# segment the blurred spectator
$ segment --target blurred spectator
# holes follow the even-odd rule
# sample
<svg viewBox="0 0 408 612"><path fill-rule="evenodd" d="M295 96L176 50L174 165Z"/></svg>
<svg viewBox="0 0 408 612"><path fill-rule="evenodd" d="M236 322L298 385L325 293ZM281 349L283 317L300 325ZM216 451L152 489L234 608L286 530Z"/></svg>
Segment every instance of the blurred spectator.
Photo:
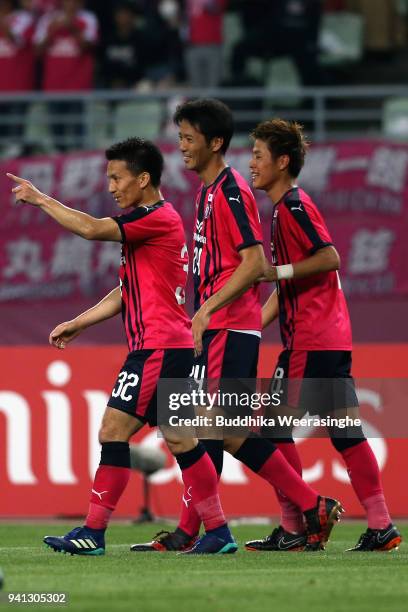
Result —
<svg viewBox="0 0 408 612"><path fill-rule="evenodd" d="M18 9L16 2L12 0L0 0L0 92L19 92L32 90L34 86L34 53L32 45L32 40L34 28L34 19L28 11ZM21 122L25 111L25 104L21 102L1 103L1 115L7 124L0 125L4 136L21 136L23 127ZM12 117L21 115L20 121Z"/></svg>
<svg viewBox="0 0 408 612"><path fill-rule="evenodd" d="M43 80L42 87L45 91L54 92L68 91L77 92L91 89L93 85L94 62L95 48L98 37L98 23L95 15L89 11L83 10L82 0L61 0L61 9L46 14L40 19L35 34L35 42L43 59ZM83 111L83 102L64 102L50 104L50 110L53 115L66 115L80 115ZM59 123L58 119L51 125L54 136L59 139L61 144L60 148L65 148L62 138L67 141L67 122ZM81 146L82 124L74 120L71 124L74 135L73 142L74 146Z"/></svg>
<svg viewBox="0 0 408 612"><path fill-rule="evenodd" d="M117 6L114 12L111 30L104 42L101 60L101 74L104 87L112 88L131 88L140 80L143 74L143 56L144 42L142 32L137 22L140 16L131 2L123 2Z"/></svg>
<svg viewBox="0 0 408 612"><path fill-rule="evenodd" d="M23 91L32 90L34 85L33 76L34 53L32 46L32 41L34 25L34 20L32 16L28 11L22 10L16 10L16 3L12 0L0 0L0 91Z"/></svg>
<svg viewBox="0 0 408 612"><path fill-rule="evenodd" d="M144 81L141 86L164 88L171 86L181 78L183 73L183 47L180 35L180 4L175 0L159 0L159 2L149 2L145 9L145 24L143 29L144 65Z"/></svg>
<svg viewBox="0 0 408 612"><path fill-rule="evenodd" d="M112 26L112 16L117 5L122 3L121 0L86 0L86 8L97 16L100 38L102 42L108 37ZM139 9L139 4L137 0L129 0L129 4Z"/></svg>
<svg viewBox="0 0 408 612"><path fill-rule="evenodd" d="M20 3L23 9L30 11L34 16L38 17L46 13L57 9L60 3L60 0L20 0Z"/></svg>
<svg viewBox="0 0 408 612"><path fill-rule="evenodd" d="M186 0L186 7L188 23L188 34L186 54L186 65L189 84L193 87L217 87L222 79L222 69L223 17L229 0Z"/></svg>
<svg viewBox="0 0 408 612"><path fill-rule="evenodd" d="M321 70L318 64L318 37L320 21L323 8L322 0L255 0L248 2L242 0L236 4L241 14L244 36L237 44L233 50L231 67L234 78L240 79L245 71L247 60L251 57L259 57L266 61L272 58L282 56L291 56L295 62L304 85L314 85L321 84L322 79Z"/></svg>
<svg viewBox="0 0 408 612"><path fill-rule="evenodd" d="M93 85L94 53L98 35L98 24L94 14L82 9L83 4L82 0L61 0L61 9L44 15L39 22L35 34L35 42L44 59L43 72L43 89L47 91L79 91L91 89Z"/></svg>
<svg viewBox="0 0 408 612"><path fill-rule="evenodd" d="M364 18L365 48L370 52L376 54L391 54L400 47L406 45L406 36L404 20L400 18L404 13L405 0L346 0L347 10L361 14Z"/></svg>

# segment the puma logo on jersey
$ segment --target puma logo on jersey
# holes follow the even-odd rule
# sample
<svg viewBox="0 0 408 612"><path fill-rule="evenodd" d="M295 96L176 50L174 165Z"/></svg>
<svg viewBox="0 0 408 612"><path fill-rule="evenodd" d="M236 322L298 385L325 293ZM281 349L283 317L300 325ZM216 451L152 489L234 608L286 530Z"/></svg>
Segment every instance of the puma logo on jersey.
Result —
<svg viewBox="0 0 408 612"><path fill-rule="evenodd" d="M231 201L237 201L235 202L240 203L240 196L236 197L230 197L228 198L230 202Z"/></svg>
<svg viewBox="0 0 408 612"><path fill-rule="evenodd" d="M291 211L297 210L302 211L303 211L302 204L301 204L297 207L291 207Z"/></svg>

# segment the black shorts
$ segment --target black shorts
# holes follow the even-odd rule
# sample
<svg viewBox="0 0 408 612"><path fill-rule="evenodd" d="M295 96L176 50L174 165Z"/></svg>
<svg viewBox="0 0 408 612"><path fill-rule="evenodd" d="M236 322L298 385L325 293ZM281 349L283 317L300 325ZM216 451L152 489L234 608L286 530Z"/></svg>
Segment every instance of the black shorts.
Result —
<svg viewBox="0 0 408 612"><path fill-rule="evenodd" d="M108 406L121 410L152 426L157 425L157 386L160 378L187 379L192 369L193 361L193 349L149 349L134 351L128 354L125 362L118 375L116 383L109 400Z"/></svg>
<svg viewBox="0 0 408 612"><path fill-rule="evenodd" d="M254 334L237 332L226 329L221 330L207 330L203 336L203 353L195 360L192 372L192 380L205 391L214 393L219 392L227 399L216 408L224 408L225 413L237 414L237 410L244 415L250 412L249 408L242 406L236 400L237 394L249 395L256 390L256 379L259 353L260 337ZM205 381L204 386L201 381Z"/></svg>
<svg viewBox="0 0 408 612"><path fill-rule="evenodd" d="M354 380L351 374L351 367L352 359L350 351L321 351L285 350L280 353L271 384L271 392L279 393L281 397L281 405L297 408L304 413L308 412L312 415L324 415L335 411L359 406L355 389Z"/></svg>
<svg viewBox="0 0 408 612"><path fill-rule="evenodd" d="M253 334L237 332L226 329L220 330L208 330L204 332L203 339L203 350L201 355L195 359L193 369L193 377L196 379L247 379L256 378L259 353L260 338Z"/></svg>

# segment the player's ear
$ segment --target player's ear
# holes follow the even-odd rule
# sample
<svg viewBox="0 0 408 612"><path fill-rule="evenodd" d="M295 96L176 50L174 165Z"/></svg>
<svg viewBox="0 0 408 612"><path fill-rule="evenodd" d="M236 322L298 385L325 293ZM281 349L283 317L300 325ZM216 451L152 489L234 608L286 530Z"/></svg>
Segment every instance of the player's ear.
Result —
<svg viewBox="0 0 408 612"><path fill-rule="evenodd" d="M142 172L139 176L139 181L140 187L141 189L145 189L148 185L150 182L150 174L147 172Z"/></svg>
<svg viewBox="0 0 408 612"><path fill-rule="evenodd" d="M218 153L221 149L223 145L224 141L225 140L221 137L214 137L211 141L211 146L212 150L214 153Z"/></svg>
<svg viewBox="0 0 408 612"><path fill-rule="evenodd" d="M289 165L290 161L290 157L287 155L280 155L278 159L278 166L281 171L283 171L287 169Z"/></svg>

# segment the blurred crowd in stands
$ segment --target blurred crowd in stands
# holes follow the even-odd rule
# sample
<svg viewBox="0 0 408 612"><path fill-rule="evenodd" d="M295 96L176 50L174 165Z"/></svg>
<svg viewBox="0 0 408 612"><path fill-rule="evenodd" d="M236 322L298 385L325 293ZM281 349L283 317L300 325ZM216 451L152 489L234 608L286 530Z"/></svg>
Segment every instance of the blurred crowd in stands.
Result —
<svg viewBox="0 0 408 612"><path fill-rule="evenodd" d="M60 0L0 0L0 93L36 90L53 91L83 91L95 87L109 89L114 88L147 91L181 84L196 87L210 87L254 84L246 68L253 57L262 60L289 55L295 63L302 83L306 85L331 84L331 75L319 63L319 28L324 12L349 11L363 15L365 22L365 46L367 50L388 52L405 45L406 0ZM228 61L228 71L224 70L223 50L225 31L224 21L227 15L235 15L240 25L238 38L234 41Z"/></svg>

